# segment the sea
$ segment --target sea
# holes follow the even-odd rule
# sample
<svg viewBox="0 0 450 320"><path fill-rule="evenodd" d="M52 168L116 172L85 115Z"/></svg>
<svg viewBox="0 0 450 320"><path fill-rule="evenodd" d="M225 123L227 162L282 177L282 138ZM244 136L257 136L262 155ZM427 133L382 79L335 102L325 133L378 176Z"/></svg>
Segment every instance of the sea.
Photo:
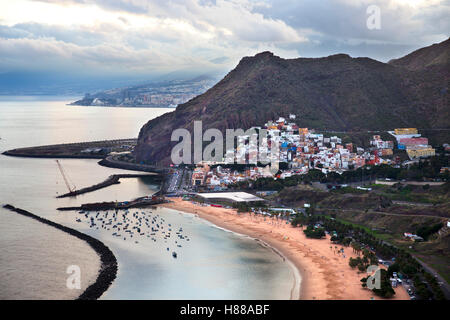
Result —
<svg viewBox="0 0 450 320"><path fill-rule="evenodd" d="M152 177L122 179L121 183L73 198L59 199L55 197L68 191L55 159L18 158L0 155L0 205L9 204L88 234L100 240L111 249L118 261L118 274L111 287L102 295L101 299L290 299L296 273L292 266L270 248L251 238L222 229L194 215L167 208L131 209L127 214L141 229L132 237L126 237L124 232L102 224L107 221L106 212L80 213L76 211L58 211L57 207L74 206L89 202L124 201L152 194L159 189L158 181ZM87 243L61 231L0 207L0 299L75 299L96 279L100 265L99 257ZM63 143L130 138L137 137L140 129L148 121L174 109L164 108L83 107L67 105L80 97L54 96L0 96L0 152L15 148ZM70 182L78 188L95 184L116 173L137 173L125 170L102 167L94 159L59 159ZM69 285L74 265L79 269L80 286ZM145 231L144 221L159 223L159 232ZM92 226L91 216L96 218L96 225ZM173 229L169 238L169 228Z"/></svg>

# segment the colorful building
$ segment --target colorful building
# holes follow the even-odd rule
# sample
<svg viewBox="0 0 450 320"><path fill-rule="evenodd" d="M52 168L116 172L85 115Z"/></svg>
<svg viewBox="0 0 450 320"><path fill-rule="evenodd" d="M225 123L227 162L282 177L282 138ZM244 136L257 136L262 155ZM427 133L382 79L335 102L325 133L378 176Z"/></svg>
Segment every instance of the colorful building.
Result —
<svg viewBox="0 0 450 320"><path fill-rule="evenodd" d="M399 140L399 144L406 146L406 147L411 146L424 145L428 145L428 139L424 137L419 137L421 138L402 138Z"/></svg>
<svg viewBox="0 0 450 320"><path fill-rule="evenodd" d="M302 135L307 135L308 133L308 128L299 128L299 134Z"/></svg>
<svg viewBox="0 0 450 320"><path fill-rule="evenodd" d="M434 156L435 154L435 149L434 149L430 146L413 146L415 147L410 147L406 149L406 151L410 159L414 159L418 158Z"/></svg>
<svg viewBox="0 0 450 320"><path fill-rule="evenodd" d="M417 128L396 128L394 131L396 135L405 135L418 134L418 132Z"/></svg>

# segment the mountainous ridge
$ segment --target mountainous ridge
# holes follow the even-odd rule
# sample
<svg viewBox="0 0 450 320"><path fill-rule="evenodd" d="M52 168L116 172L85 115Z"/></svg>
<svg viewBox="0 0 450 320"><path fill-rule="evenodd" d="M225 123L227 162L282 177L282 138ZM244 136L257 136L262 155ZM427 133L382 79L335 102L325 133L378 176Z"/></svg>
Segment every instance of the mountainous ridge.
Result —
<svg viewBox="0 0 450 320"><path fill-rule="evenodd" d="M223 132L228 128L247 128L264 124L267 120L292 113L297 115L297 123L302 126L324 130L349 131L368 130L388 130L398 127L443 128L450 129L450 113L448 90L450 63L443 58L449 52L448 39L442 43L418 50L402 58L385 63L368 58L353 58L346 54L337 54L322 58L307 58L283 59L270 52L262 52L252 57L244 57L235 68L214 86L202 94L177 107L175 111L161 116L148 122L140 131L135 153L138 162L158 162L169 163L171 146L170 139L172 131L178 128L186 128L192 132L194 120L203 120L203 129L216 128Z"/></svg>
<svg viewBox="0 0 450 320"><path fill-rule="evenodd" d="M450 51L450 38L440 43L418 49L407 55L401 58L397 59L392 59L387 63L396 66L404 67L410 70L419 70L424 69L428 67L437 65L448 64Z"/></svg>

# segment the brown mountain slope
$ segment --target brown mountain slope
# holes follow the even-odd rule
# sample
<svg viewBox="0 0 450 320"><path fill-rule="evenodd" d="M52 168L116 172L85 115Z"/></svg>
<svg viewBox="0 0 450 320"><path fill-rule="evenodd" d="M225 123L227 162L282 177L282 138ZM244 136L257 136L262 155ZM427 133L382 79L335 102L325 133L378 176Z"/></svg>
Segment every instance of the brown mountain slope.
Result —
<svg viewBox="0 0 450 320"><path fill-rule="evenodd" d="M244 57L234 70L207 92L177 107L175 111L164 115L150 121L141 129L135 153L138 162L169 162L171 147L176 143L170 143L171 132L178 128L186 128L192 131L194 120L203 120L203 130L210 128L217 128L223 131L227 128L239 128L246 129L252 126L262 125L268 120L293 113L297 115L297 124L311 128L344 131L373 130L387 130L395 127L450 128L449 100L448 93L449 73L449 63L437 64L418 70L411 70L403 66L408 64L400 59L389 64L366 58L352 58L344 54L335 55L324 58L281 59L269 52L264 52L252 57ZM444 42L436 46L424 48L430 50L448 51L448 43ZM436 56L428 52L427 57Z"/></svg>
<svg viewBox="0 0 450 320"><path fill-rule="evenodd" d="M421 70L431 66L438 65L444 65L449 63L450 43L450 38L438 44L434 44L430 46L419 49L409 54L404 57L398 59L394 59L388 62L388 63L392 65L406 68L410 70Z"/></svg>

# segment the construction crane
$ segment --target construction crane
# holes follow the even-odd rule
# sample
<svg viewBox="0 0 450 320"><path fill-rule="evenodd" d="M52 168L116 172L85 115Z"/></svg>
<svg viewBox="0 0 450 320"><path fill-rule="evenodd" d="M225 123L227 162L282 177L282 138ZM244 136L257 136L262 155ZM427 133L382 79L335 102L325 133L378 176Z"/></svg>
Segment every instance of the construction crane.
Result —
<svg viewBox="0 0 450 320"><path fill-rule="evenodd" d="M71 187L71 182L70 184L69 179L64 170L59 160L55 160L57 164L62 176L67 187L70 193L74 192L76 190L76 186L72 183L73 187Z"/></svg>

